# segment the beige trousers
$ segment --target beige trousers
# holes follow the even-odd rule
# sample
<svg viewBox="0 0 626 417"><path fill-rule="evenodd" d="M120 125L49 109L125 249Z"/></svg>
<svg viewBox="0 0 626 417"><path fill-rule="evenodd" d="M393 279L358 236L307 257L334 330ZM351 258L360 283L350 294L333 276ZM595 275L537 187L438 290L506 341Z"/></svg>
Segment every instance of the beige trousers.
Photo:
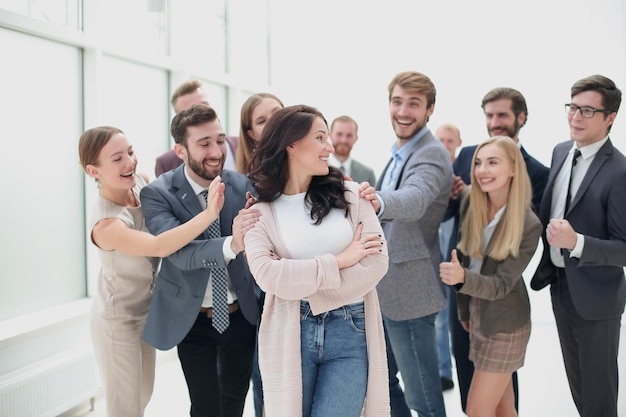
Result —
<svg viewBox="0 0 626 417"><path fill-rule="evenodd" d="M153 391L155 372L155 362L156 354L155 349L141 339L146 317L120 321L104 319L94 308L91 313L91 334L94 350L102 381L108 417L141 417Z"/></svg>

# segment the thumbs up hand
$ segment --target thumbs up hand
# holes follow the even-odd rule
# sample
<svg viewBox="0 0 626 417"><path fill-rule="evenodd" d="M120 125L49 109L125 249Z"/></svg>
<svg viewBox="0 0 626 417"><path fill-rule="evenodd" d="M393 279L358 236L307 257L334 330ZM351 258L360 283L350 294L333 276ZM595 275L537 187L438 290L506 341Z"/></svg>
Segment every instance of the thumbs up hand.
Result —
<svg viewBox="0 0 626 417"><path fill-rule="evenodd" d="M465 269L461 265L458 259L456 249L451 251L451 258L450 262L444 262L440 263L439 271L442 282L448 285L453 285L460 284L464 283L465 279Z"/></svg>

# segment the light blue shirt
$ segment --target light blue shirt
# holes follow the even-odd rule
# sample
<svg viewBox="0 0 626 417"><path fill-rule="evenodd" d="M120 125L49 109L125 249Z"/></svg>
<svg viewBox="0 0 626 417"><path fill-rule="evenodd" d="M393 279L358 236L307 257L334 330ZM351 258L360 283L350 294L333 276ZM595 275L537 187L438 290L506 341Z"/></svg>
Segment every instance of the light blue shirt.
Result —
<svg viewBox="0 0 626 417"><path fill-rule="evenodd" d="M381 182L381 191L387 191L394 190L397 182L400 168L406 161L413 146L430 130L425 126L409 141L398 150L396 142L391 146L392 160ZM385 205L381 195L377 191L377 196L381 206L380 210L378 214L379 218L384 213Z"/></svg>

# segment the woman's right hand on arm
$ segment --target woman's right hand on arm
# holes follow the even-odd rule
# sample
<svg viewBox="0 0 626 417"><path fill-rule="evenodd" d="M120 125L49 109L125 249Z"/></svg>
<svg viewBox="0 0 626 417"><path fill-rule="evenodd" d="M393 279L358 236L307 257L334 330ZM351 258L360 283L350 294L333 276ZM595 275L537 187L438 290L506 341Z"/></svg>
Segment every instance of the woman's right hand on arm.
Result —
<svg viewBox="0 0 626 417"><path fill-rule="evenodd" d="M375 234L366 236L361 236L363 225L361 222L357 227L353 240L347 248L343 252L336 256L337 262L339 269L347 268L354 265L367 255L375 254L381 251L381 247L383 243L380 235Z"/></svg>

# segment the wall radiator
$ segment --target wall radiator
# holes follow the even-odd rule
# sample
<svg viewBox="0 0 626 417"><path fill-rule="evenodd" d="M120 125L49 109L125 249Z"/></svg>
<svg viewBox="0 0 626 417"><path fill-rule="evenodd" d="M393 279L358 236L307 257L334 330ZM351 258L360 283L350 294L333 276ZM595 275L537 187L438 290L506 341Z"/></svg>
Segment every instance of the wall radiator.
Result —
<svg viewBox="0 0 626 417"><path fill-rule="evenodd" d="M54 417L80 404L94 399L99 385L98 374L92 352L84 349L71 350L0 376L0 417Z"/></svg>

